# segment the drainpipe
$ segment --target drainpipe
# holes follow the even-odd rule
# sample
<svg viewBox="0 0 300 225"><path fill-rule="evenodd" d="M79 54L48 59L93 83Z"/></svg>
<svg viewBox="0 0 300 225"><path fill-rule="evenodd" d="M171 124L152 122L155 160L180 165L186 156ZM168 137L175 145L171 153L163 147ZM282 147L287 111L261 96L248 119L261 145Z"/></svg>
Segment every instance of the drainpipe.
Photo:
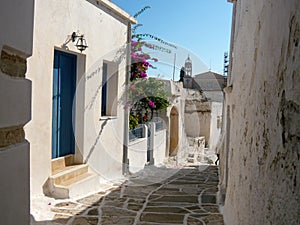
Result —
<svg viewBox="0 0 300 225"><path fill-rule="evenodd" d="M128 151L129 135L128 130L129 132L129 109L125 109L124 112L124 126L123 145L123 152L122 169L122 173L123 175L127 175L129 172L129 166ZM127 27L127 37L126 56L126 74L125 87L128 87L130 76L130 68L131 62L130 53L131 47L130 49L131 43L131 22L128 22ZM125 99L127 99L127 93L125 89Z"/></svg>

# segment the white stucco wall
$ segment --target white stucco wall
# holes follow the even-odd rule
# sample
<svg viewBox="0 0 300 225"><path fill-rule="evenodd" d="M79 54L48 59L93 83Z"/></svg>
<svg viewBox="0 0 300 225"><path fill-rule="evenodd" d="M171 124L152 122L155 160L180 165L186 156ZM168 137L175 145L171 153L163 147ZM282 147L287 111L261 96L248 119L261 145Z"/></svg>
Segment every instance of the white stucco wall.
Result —
<svg viewBox="0 0 300 225"><path fill-rule="evenodd" d="M127 22L103 6L96 6L87 1L81 0L72 1L68 0L55 1L47 0L45 1L35 1L34 46L33 55L28 62L29 66L27 74L33 81L32 95L33 99L32 112L32 120L26 128L26 137L32 142L31 165L31 181L32 193L41 193L43 185L50 174L51 152L52 106L52 85L54 48L77 55L77 73L76 120L75 124L76 130L76 159L88 163L92 169L105 179L112 179L117 176L121 176L122 160L123 127L124 123L123 108L119 104L116 108L116 116L112 118L108 117L101 117L101 85L103 60L112 61L116 58L116 49L127 43ZM78 30L85 37L89 47L81 55L72 42L66 44L67 48L62 47L68 36ZM124 60L123 65L119 65L118 76L118 99L121 95L125 80Z"/></svg>
<svg viewBox="0 0 300 225"><path fill-rule="evenodd" d="M21 58L24 60L32 54L32 47L34 7L34 1L30 0L18 1L13 1L5 0L1 2L0 13L0 27L1 31L0 44L1 59L0 82L0 147L0 178L1 182L0 189L0 197L1 201L0 208L0 212L1 224L29 224L30 220L30 194L29 171L29 165L30 145L28 141L24 140L23 131L23 127L31 118L31 81L25 78L21 68L26 68L26 61L19 63L18 60L14 61L15 57ZM2 56L3 51L13 57L13 59L3 60ZM16 74L7 74L3 67Z"/></svg>
<svg viewBox="0 0 300 225"><path fill-rule="evenodd" d="M155 132L154 136L153 151L154 165L162 165L166 157L165 155L166 149L166 129L165 129Z"/></svg>
<svg viewBox="0 0 300 225"><path fill-rule="evenodd" d="M300 187L299 134L300 114L300 82L299 78L300 64L300 51L299 47L300 31L300 0L252 1L236 1L236 14L233 18L234 22L232 37L231 67L230 78L228 84L231 88L227 88L226 102L227 120L226 137L230 137L229 142L221 153L222 157L221 163L221 172L227 169L228 181L222 179L221 185L225 186L226 194L224 213L225 224L235 225L246 224L289 224L293 225L300 224L299 214L300 210L299 199Z"/></svg>
<svg viewBox="0 0 300 225"><path fill-rule="evenodd" d="M200 124L199 113L196 111L192 112L188 112L190 113L185 112L184 117L186 134L190 137L199 137L200 135Z"/></svg>
<svg viewBox="0 0 300 225"><path fill-rule="evenodd" d="M214 152L220 140L221 127L218 127L218 119L222 118L223 103L217 102L212 102L211 105L211 111L210 130L209 147L209 151Z"/></svg>
<svg viewBox="0 0 300 225"><path fill-rule="evenodd" d="M171 127L171 121L170 117L171 111L173 107L178 111L178 151L177 156L176 158L178 163L180 163L185 162L188 152L188 142L187 135L185 129L186 126L185 121L185 101L188 95L187 91L188 90L183 88L183 86L182 82L166 81L165 81L168 86L172 96L171 101L171 105L167 108L165 121L166 120L167 121L166 125L167 129L166 137L167 143L167 152L166 157L170 156L169 155L170 147L170 133L172 132Z"/></svg>
<svg viewBox="0 0 300 225"><path fill-rule="evenodd" d="M147 144L148 130L146 125L143 125L144 133L143 138L140 138L130 141L128 147L129 170L132 173L134 173L144 168L144 167L147 162Z"/></svg>

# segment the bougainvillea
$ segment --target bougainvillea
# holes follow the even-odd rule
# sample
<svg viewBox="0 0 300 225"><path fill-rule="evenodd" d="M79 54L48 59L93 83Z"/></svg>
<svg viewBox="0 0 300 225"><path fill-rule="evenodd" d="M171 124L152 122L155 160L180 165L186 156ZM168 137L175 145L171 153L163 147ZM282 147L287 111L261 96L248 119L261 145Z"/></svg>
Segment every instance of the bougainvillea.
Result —
<svg viewBox="0 0 300 225"><path fill-rule="evenodd" d="M137 124L136 122L140 123L144 123L153 119L154 113L158 110L166 109L169 105L169 93L165 90L165 86L164 82L158 79L152 78L148 78L148 68L155 68L152 63L154 62L158 62L158 59L151 57L148 53L144 51L145 48L148 49L169 52L170 50L161 46L157 45L153 43L148 43L142 39L148 37L156 40L165 45L168 45L168 43L152 35L146 34L135 34L136 28L143 25L139 24L132 29L133 33L131 43L131 55L130 78L130 82L128 90L128 98L125 105L125 108L130 110L130 118L129 116L130 129L136 128ZM145 11L145 10L151 8L147 5L134 16L136 17Z"/></svg>

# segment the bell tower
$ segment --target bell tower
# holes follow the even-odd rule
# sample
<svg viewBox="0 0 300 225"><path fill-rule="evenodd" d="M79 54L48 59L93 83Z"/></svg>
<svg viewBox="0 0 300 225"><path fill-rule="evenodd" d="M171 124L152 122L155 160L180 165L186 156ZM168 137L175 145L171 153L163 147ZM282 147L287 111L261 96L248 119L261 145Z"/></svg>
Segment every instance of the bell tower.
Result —
<svg viewBox="0 0 300 225"><path fill-rule="evenodd" d="M192 77L192 62L189 55L188 56L188 57L185 62L185 75L189 77Z"/></svg>

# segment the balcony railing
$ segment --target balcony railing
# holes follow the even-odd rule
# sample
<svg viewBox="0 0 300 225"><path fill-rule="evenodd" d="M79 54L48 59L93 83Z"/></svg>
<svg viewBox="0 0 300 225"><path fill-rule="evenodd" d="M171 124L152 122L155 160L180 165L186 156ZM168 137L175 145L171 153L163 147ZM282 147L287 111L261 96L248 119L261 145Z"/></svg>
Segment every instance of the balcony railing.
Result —
<svg viewBox="0 0 300 225"><path fill-rule="evenodd" d="M157 132L158 131L163 130L164 126L163 128L163 121L158 121L156 122L155 123L155 131Z"/></svg>
<svg viewBox="0 0 300 225"><path fill-rule="evenodd" d="M140 126L132 130L129 130L129 141L132 141L139 138L143 138L144 137L143 133L144 135L143 128L144 130L143 126L140 125Z"/></svg>

